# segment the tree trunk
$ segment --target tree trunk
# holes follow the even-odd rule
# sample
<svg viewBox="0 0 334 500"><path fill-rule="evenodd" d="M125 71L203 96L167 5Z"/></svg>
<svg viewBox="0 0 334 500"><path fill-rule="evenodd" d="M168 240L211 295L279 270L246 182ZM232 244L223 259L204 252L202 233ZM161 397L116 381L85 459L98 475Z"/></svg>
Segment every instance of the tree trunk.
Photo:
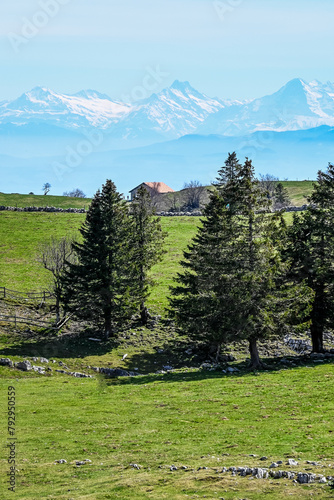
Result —
<svg viewBox="0 0 334 500"><path fill-rule="evenodd" d="M58 295L56 295L56 325L58 325L60 321L60 299Z"/></svg>
<svg viewBox="0 0 334 500"><path fill-rule="evenodd" d="M220 343L217 347L216 356L216 363L220 362L219 361L219 358L221 350L221 345Z"/></svg>
<svg viewBox="0 0 334 500"><path fill-rule="evenodd" d="M313 304L313 309L311 315L311 324L310 331L311 329L312 347L312 352L319 353L323 352L324 349L323 344L323 334L325 326L326 311L325 300L324 286L322 283L316 290L315 298Z"/></svg>
<svg viewBox="0 0 334 500"><path fill-rule="evenodd" d="M146 325L151 316L150 315L148 310L146 306L145 307L145 303L141 303L140 311L141 321L143 325Z"/></svg>
<svg viewBox="0 0 334 500"><path fill-rule="evenodd" d="M312 352L318 353L322 353L324 351L323 342L323 328L315 323L312 323L311 328L312 348Z"/></svg>
<svg viewBox="0 0 334 500"><path fill-rule="evenodd" d="M251 360L251 368L252 368L256 369L261 367L262 366L261 363L257 346L257 340L254 338L250 338L249 341L249 349Z"/></svg>
<svg viewBox="0 0 334 500"><path fill-rule="evenodd" d="M105 317L104 334L105 340L108 340L112 333L111 316L111 312L112 311L109 310L105 311Z"/></svg>

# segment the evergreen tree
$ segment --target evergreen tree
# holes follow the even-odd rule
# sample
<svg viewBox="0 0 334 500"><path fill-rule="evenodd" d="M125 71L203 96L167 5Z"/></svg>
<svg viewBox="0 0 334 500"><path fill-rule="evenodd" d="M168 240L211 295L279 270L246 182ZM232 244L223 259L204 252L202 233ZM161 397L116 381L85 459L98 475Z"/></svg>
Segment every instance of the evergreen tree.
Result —
<svg viewBox="0 0 334 500"><path fill-rule="evenodd" d="M274 200L274 208L279 209L289 206L291 203L287 189L285 188L281 182L280 182L276 185L273 196Z"/></svg>
<svg viewBox="0 0 334 500"><path fill-rule="evenodd" d="M162 230L159 218L155 217L155 209L152 204L150 195L144 187L140 187L134 200L131 205L132 224L132 257L134 265L133 269L132 284L136 287L135 294L140 306L140 314L142 323L146 325L149 318L149 313L146 304L146 300L149 294L149 287L153 281L149 278L148 274L153 265L157 263L162 257L163 253L163 242L166 235Z"/></svg>
<svg viewBox="0 0 334 500"><path fill-rule="evenodd" d="M220 186L224 185L235 178L241 166L238 160L235 152L229 153L224 165L218 172L218 175L216 179L215 185Z"/></svg>
<svg viewBox="0 0 334 500"><path fill-rule="evenodd" d="M323 352L323 334L326 327L332 326L334 319L334 166L330 163L327 172L318 171L317 182L314 186L314 190L309 200L311 204L306 211L300 214L294 214L293 223L288 231L288 241L285 254L286 258L291 260L292 266L291 274L298 283L305 279L307 284L314 294L314 298L310 315L313 352Z"/></svg>
<svg viewBox="0 0 334 500"><path fill-rule="evenodd" d="M240 290L234 287L233 272L233 243L238 230L222 197L215 190L211 195L211 199L204 209L205 219L202 220L202 225L192 243L184 253L185 260L181 262L184 271L178 274L176 279L177 285L171 288L170 313L176 319L177 323L189 337L195 340L215 347L218 357L220 350L221 344L227 342L236 320L237 306L236 296Z"/></svg>
<svg viewBox="0 0 334 500"><path fill-rule="evenodd" d="M269 201L256 179L251 161L247 159L245 164L239 167L234 177L217 192L213 193L210 201L205 210L203 224L189 249L184 255L186 260L182 264L185 272L178 274L176 279L177 285L171 289L172 295L170 300L172 312L178 323L191 337L215 344L218 352L222 342L248 340L252 368L261 366L257 345L257 341L284 334L287 323L300 318L294 311L307 306L307 295L304 287L300 286L298 290L286 279L286 267L281 260L279 246L285 231L285 225L280 215L267 214Z"/></svg>
<svg viewBox="0 0 334 500"><path fill-rule="evenodd" d="M132 269L131 246L130 242L131 230L131 223L126 204L111 181L107 180L101 191L98 191L93 199L87 214L86 220L80 230L82 237L82 243L74 243L73 248L79 261L75 264L69 264L64 280L65 291L64 296L64 301L68 310L73 311L76 317L83 320L89 320L99 327L103 327L104 335L106 339L115 333L115 328L119 322L130 316L135 307L135 301L131 293L132 285L131 281Z"/></svg>

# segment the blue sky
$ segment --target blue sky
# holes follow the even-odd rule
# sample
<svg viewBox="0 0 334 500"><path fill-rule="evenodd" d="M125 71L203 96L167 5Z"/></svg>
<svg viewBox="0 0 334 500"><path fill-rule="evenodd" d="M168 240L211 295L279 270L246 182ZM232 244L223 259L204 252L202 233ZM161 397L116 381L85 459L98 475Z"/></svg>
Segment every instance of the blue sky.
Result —
<svg viewBox="0 0 334 500"><path fill-rule="evenodd" d="M329 0L98 0L12 0L1 4L0 29L0 57L1 63L0 100L14 98L37 85L43 85L62 93L74 93L82 89L92 88L119 99L141 84L149 68L159 68L165 74L157 84L157 91L171 84L175 79L188 80L199 90L211 96L226 98L249 98L271 93L296 76L307 80L334 81L332 27L334 16L334 2Z"/></svg>

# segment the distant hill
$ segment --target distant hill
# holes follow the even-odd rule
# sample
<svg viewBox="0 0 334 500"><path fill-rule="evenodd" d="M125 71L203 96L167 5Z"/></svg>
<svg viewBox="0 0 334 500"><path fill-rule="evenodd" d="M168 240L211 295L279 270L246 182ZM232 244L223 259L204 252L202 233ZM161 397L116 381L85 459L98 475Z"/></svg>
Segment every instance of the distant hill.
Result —
<svg viewBox="0 0 334 500"><path fill-rule="evenodd" d="M61 196L45 195L34 195L14 193L0 193L0 206L26 207L33 206L39 207L52 206L58 208L88 208L91 201L91 198L74 198ZM282 184L287 188L291 200L294 205L299 206L307 203L307 197L312 193L313 187L313 181L306 181L282 181ZM170 209L172 196L171 194L161 195L161 202L158 207L158 209L163 210ZM180 195L182 200L185 202L186 196L183 191L176 191L173 195ZM208 200L208 195L204 195L204 199Z"/></svg>
<svg viewBox="0 0 334 500"><path fill-rule="evenodd" d="M66 209L67 208L88 208L91 200L87 198L74 198L61 196L43 195L30 195L14 193L8 194L4 193L0 193L0 206L20 207L20 208L33 206L38 207L52 206L53 207Z"/></svg>

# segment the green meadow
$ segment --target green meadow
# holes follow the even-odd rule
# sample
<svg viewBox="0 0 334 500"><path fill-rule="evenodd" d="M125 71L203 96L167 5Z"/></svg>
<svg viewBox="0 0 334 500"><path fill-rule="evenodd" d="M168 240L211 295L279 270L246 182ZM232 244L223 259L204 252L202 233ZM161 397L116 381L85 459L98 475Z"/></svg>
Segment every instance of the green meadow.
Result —
<svg viewBox="0 0 334 500"><path fill-rule="evenodd" d="M282 470L310 471L326 475L333 473L333 365L322 365L264 373L242 373L237 376L223 376L219 373L182 372L165 375L150 375L129 379L112 381L100 378L80 380L62 375L38 376L15 375L8 369L1 368L0 387L4 409L8 385L16 387L17 471L15 493L6 491L6 452L3 446L0 462L2 498L26 500L45 499L125 500L136 499L172 500L194 498L271 500L317 498L326 499L334 498L329 486L320 484L301 485L286 479L252 479L221 472L224 466L268 467L272 461L283 460ZM0 428L1 442L6 443L6 426L4 417ZM294 458L300 465L293 467L286 465L288 458ZM317 461L318 466L308 466L305 461ZM91 460L78 467L76 461ZM64 464L54 463L58 460L67 460ZM267 460L259 461L265 455Z"/></svg>
<svg viewBox="0 0 334 500"><path fill-rule="evenodd" d="M334 379L333 361L327 359L320 362L298 356L287 348L283 353L290 362L289 367L282 365L269 346L261 346L261 355L267 362L267 370L249 373L246 362L247 345L227 345L226 352L234 355L235 361L228 364L239 369L238 374L228 375L219 370L207 371L200 368L201 358L187 339L171 325L165 317L169 287L179 269L183 252L196 232L200 219L196 217L162 218L162 225L168 234L163 261L152 269L156 284L149 300L150 311L163 316L157 325L145 328L136 322L124 328L117 339L102 343L88 340L99 333L74 325L58 333L0 323L0 357L16 361L27 359L40 366L42 362L32 360L33 356L49 358L51 370L44 375L0 366L1 419L0 498L19 500L52 499L71 500L129 499L178 500L200 498L234 500L333 498L333 490L328 483L301 485L287 479L257 479L232 475L222 470L231 466L268 467L274 461L282 461L281 470L334 476ZM36 259L41 244L54 236L77 233L85 214L0 212L0 285L18 291L45 290L50 279ZM9 386L16 389L16 491L8 491L7 475L8 471L7 391ZM94 371L93 367L117 367L138 372L139 376L110 379ZM57 368L89 374L94 378L78 378L56 372ZM20 303L0 300L0 310L7 307L25 307ZM158 374L166 364L174 367L174 371ZM289 458L296 459L298 466L286 465ZM76 461L86 461L84 465L77 465ZM189 347L195 351L187 355ZM314 460L318 465L306 464ZM55 461L66 460L62 465Z"/></svg>

